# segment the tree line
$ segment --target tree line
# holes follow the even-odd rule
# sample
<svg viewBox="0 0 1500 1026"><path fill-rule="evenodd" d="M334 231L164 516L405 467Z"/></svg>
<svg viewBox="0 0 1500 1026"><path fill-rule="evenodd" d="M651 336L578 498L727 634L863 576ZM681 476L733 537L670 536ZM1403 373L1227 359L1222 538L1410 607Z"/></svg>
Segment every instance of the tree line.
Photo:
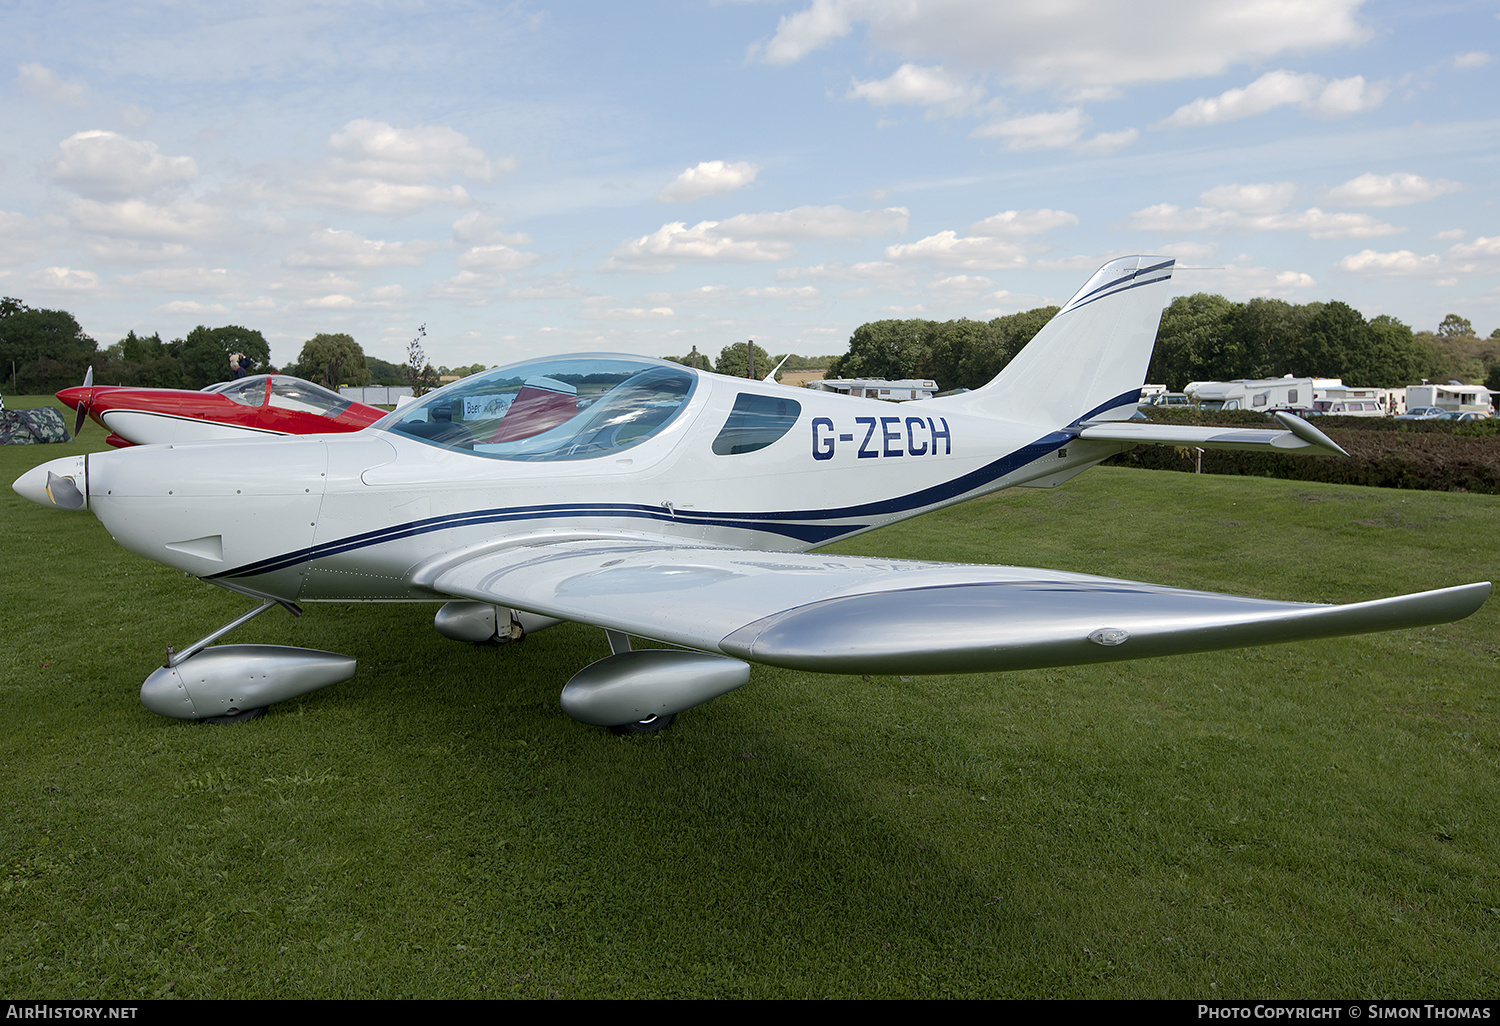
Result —
<svg viewBox="0 0 1500 1026"><path fill-rule="evenodd" d="M1354 386L1397 387L1422 381L1482 380L1500 391L1500 329L1479 340L1468 320L1450 313L1435 332L1418 332L1386 314L1367 320L1349 305L1338 301L1292 304L1275 298L1233 302L1220 295L1201 293L1175 298L1164 311L1146 380L1180 392L1189 381L1294 376L1337 377ZM1060 309L1050 305L981 322L964 318L942 322L920 319L870 321L858 327L851 335L847 352L831 361L827 378L933 379L940 390L980 387L990 381Z"/></svg>
<svg viewBox="0 0 1500 1026"><path fill-rule="evenodd" d="M101 349L68 311L32 308L14 297L0 298L0 370L11 393L48 394L80 383L89 367L95 368L94 380L101 384L196 389L233 377L230 356L236 353L242 371L249 374L278 372L270 361L269 346L260 331L239 325L197 326L184 337L164 342L159 333L143 335L131 330L122 340ZM279 370L336 389L339 385L410 384L406 367L366 356L356 341L345 333L320 333L305 341L297 360ZM426 368L434 379L450 370ZM456 369L455 373L468 374L483 366Z"/></svg>
<svg viewBox="0 0 1500 1026"><path fill-rule="evenodd" d="M705 355L698 353L695 346L686 356L667 355L660 358L701 370L709 370L730 376L762 379L775 368L778 382L784 372L807 370L825 370L835 358L831 356L802 356L790 354L771 355L764 348L750 340L725 346L716 359L711 360Z"/></svg>
<svg viewBox="0 0 1500 1026"><path fill-rule="evenodd" d="M1500 328L1481 340L1467 319L1449 313L1434 332L1417 332L1387 314L1368 320L1342 301L1293 304L1273 298L1233 302L1220 295L1200 293L1174 299L1163 314L1147 380L1180 392L1189 381L1296 376L1339 377L1356 386L1397 387L1422 381L1480 381L1500 392ZM0 298L0 373L9 373L12 392L43 395L79 383L90 365L100 383L196 389L232 377L229 354L242 354L241 365L248 373L272 372L268 345L260 332L240 325L197 326L183 338L168 341L134 332L102 350L67 311L31 308L16 298ZM985 321L908 319L870 321L854 329L845 354L834 357L787 357L782 370L825 369L827 378L932 378L940 389L976 388L990 381L1060 309L1049 305ZM328 385L413 384L412 367L367 357L351 335L321 332L305 342L298 357L284 372ZM753 342L726 345L711 368L741 378L750 373L752 352L755 377L765 377L781 360ZM467 375L485 367L432 368L419 351L417 377L424 385L448 374ZM695 351L665 359L709 370L710 360Z"/></svg>

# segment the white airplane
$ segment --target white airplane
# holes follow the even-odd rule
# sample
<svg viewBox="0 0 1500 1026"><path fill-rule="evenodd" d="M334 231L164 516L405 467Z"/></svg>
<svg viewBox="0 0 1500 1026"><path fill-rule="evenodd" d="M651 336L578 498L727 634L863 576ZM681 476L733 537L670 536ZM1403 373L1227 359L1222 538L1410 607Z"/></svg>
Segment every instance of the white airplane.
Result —
<svg viewBox="0 0 1500 1026"><path fill-rule="evenodd" d="M91 510L125 548L261 602L260 606L169 658L142 686L142 702L164 716L215 721L251 718L271 704L352 676L353 659L312 649L210 644L271 606L324 601L443 601L434 624L445 636L472 642L506 642L565 619L604 628L613 654L580 670L562 690L562 709L581 721L626 732L654 732L683 711L746 683L752 662L830 673L917 674L1004 670L1119 660L1436 624L1469 616L1487 599L1488 582L1340 606L1258 600L1040 569L911 562L818 554L815 547L1013 485L1052 486L1140 442L1333 454L1343 450L1302 419L1281 415L1284 431L1178 427L1133 420L1174 262L1133 256L1105 264L989 385L963 395L896 405L699 372L673 363L617 354L548 358L492 370L448 385L354 434L147 446L53 460L16 480L17 492L48 507ZM679 648L631 650L632 635Z"/></svg>

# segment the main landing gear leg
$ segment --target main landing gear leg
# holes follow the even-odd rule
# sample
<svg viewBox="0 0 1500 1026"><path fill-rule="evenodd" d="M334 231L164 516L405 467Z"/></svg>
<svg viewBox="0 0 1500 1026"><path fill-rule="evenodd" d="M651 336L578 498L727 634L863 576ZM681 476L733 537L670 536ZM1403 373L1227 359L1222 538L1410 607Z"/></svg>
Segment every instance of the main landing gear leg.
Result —
<svg viewBox="0 0 1500 1026"><path fill-rule="evenodd" d="M652 715L641 720L613 725L608 728L612 734L619 736L658 733L668 728L675 722L676 713L660 715ZM612 655L618 655L632 651L629 635L617 631L605 629Z"/></svg>

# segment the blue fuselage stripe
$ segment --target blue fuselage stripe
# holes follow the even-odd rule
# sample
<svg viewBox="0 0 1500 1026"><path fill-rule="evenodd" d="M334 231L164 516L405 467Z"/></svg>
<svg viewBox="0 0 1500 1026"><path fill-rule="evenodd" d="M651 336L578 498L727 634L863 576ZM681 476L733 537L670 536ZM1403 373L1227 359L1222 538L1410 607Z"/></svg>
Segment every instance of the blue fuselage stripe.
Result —
<svg viewBox="0 0 1500 1026"><path fill-rule="evenodd" d="M1054 432L974 471L907 495L851 506L819 510L740 512L683 511L635 504L585 503L487 509L423 519L330 541L239 566L210 578L244 578L285 570L308 561L326 558L363 548L435 532L480 525L539 519L635 518L758 531L817 545L869 528L870 520L893 516L953 500L993 482L1070 442L1077 433Z"/></svg>

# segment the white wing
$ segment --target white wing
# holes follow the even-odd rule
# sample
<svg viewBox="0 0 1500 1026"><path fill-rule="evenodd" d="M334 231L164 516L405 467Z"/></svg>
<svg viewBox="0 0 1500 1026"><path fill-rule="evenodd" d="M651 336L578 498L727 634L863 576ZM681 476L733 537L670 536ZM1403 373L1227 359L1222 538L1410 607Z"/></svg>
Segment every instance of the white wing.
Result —
<svg viewBox="0 0 1500 1026"><path fill-rule="evenodd" d="M1269 601L1030 568L912 562L808 553L798 554L661 544L650 540L599 540L525 544L469 558L454 557L418 572L414 582L441 593L515 608L749 661L822 672L923 674L1021 669L1185 653L1428 625L1460 619L1480 608L1491 588L1485 583L1340 606Z"/></svg>

